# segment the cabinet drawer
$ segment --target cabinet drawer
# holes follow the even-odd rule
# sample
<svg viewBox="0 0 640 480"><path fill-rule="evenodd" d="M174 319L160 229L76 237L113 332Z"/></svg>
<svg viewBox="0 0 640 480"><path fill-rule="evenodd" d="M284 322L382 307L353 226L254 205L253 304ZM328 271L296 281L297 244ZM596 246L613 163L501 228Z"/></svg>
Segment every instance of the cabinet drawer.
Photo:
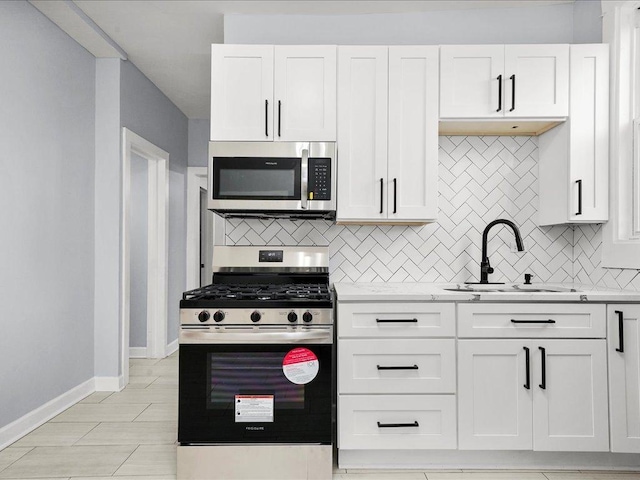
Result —
<svg viewBox="0 0 640 480"><path fill-rule="evenodd" d="M456 424L455 407L456 403L454 395L340 395L338 401L338 448L346 449L456 449Z"/></svg>
<svg viewBox="0 0 640 480"><path fill-rule="evenodd" d="M605 305L594 304L464 304L458 307L458 336L462 338L467 337L523 338L605 338L606 326Z"/></svg>
<svg viewBox="0 0 640 480"><path fill-rule="evenodd" d="M451 303L339 303L337 316L338 336L343 337L442 337L455 336L455 304Z"/></svg>
<svg viewBox="0 0 640 480"><path fill-rule="evenodd" d="M345 393L455 393L456 382L455 371L455 340L451 339L385 340L346 339L338 341L338 390L340 394Z"/></svg>

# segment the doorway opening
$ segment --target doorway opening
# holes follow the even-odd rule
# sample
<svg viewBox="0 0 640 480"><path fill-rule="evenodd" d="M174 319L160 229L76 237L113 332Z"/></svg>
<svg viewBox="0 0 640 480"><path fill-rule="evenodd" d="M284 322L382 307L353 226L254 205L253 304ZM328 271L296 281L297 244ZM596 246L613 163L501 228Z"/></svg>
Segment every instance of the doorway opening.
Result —
<svg viewBox="0 0 640 480"><path fill-rule="evenodd" d="M122 129L123 144L122 233L121 299L121 366L125 386L129 379L129 357L162 358L167 355L168 239L168 168L169 154L127 128ZM137 322L145 321L146 330L137 323L132 329L132 318Z"/></svg>
<svg viewBox="0 0 640 480"><path fill-rule="evenodd" d="M207 209L208 194L207 167L189 167L187 175L187 290L210 284L212 280L212 256L214 245L224 245L224 219Z"/></svg>

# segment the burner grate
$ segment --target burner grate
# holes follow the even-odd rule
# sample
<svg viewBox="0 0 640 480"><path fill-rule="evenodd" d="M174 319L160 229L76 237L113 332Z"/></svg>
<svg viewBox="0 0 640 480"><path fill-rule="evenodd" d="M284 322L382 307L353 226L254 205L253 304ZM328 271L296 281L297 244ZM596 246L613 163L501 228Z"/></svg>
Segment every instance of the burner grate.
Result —
<svg viewBox="0 0 640 480"><path fill-rule="evenodd" d="M196 289L183 293L183 300L255 300L269 302L267 301L285 300L312 300L325 301L330 299L328 284L241 284L237 285L219 284L213 284Z"/></svg>

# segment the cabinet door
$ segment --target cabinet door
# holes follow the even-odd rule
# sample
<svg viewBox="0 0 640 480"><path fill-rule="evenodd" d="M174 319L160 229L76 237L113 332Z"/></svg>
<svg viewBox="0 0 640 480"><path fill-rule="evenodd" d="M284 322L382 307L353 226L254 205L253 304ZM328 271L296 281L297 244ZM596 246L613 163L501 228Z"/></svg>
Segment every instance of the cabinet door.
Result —
<svg viewBox="0 0 640 480"><path fill-rule="evenodd" d="M411 46L409 47L389 47L389 85L388 176L387 207L389 219L414 221L419 220L435 220L437 216L438 182L438 47L430 46Z"/></svg>
<svg viewBox="0 0 640 480"><path fill-rule="evenodd" d="M640 453L640 305L625 305L608 305L608 349L609 371L609 389L611 432L611 452Z"/></svg>
<svg viewBox="0 0 640 480"><path fill-rule="evenodd" d="M276 141L336 141L336 46L275 46L275 63L274 128Z"/></svg>
<svg viewBox="0 0 640 480"><path fill-rule="evenodd" d="M527 389L527 353L528 343L518 340L459 340L458 345L458 396L459 448L463 450L532 450L532 407L531 392L533 387L531 373L529 377L531 389Z"/></svg>
<svg viewBox="0 0 640 480"><path fill-rule="evenodd" d="M371 46L363 47L338 47L338 143L339 147L337 217L339 221L387 219L386 197L387 165L388 58L388 47Z"/></svg>
<svg viewBox="0 0 640 480"><path fill-rule="evenodd" d="M608 170L609 94L609 47L606 43L594 45L572 45L570 64L571 74L570 99L569 188L570 193L569 218L570 222L604 221L608 220Z"/></svg>
<svg viewBox="0 0 640 480"><path fill-rule="evenodd" d="M440 85L440 118L480 118L503 117L505 107L504 100L499 97L500 92L504 93L501 82L504 86L504 45L492 45L470 46L440 46L440 53L441 78Z"/></svg>
<svg viewBox="0 0 640 480"><path fill-rule="evenodd" d="M514 117L566 117L569 113L569 45L550 45L505 45L505 116Z"/></svg>
<svg viewBox="0 0 640 480"><path fill-rule="evenodd" d="M546 340L533 343L532 360L534 375L532 381L534 412L534 451L609 451L606 340Z"/></svg>
<svg viewBox="0 0 640 480"><path fill-rule="evenodd" d="M211 84L211 140L226 141L266 141L273 140L273 46L255 45L212 45Z"/></svg>

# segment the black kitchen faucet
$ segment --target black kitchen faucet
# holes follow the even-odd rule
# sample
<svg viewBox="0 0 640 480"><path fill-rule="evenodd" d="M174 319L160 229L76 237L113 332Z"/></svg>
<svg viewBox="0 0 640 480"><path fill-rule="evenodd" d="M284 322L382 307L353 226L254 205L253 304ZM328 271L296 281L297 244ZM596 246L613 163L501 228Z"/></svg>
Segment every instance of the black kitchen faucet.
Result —
<svg viewBox="0 0 640 480"><path fill-rule="evenodd" d="M504 219L498 219L489 223L484 230L482 240L482 258L480 266L481 266L481 275L480 282L467 282L465 283L494 284L500 284L505 282L489 282L488 275L494 272L494 270L490 265L490 264L487 252L488 232L494 226L500 224L504 224L508 226L513 230L516 242L517 251L524 251L524 247L521 235L519 229L512 221Z"/></svg>

